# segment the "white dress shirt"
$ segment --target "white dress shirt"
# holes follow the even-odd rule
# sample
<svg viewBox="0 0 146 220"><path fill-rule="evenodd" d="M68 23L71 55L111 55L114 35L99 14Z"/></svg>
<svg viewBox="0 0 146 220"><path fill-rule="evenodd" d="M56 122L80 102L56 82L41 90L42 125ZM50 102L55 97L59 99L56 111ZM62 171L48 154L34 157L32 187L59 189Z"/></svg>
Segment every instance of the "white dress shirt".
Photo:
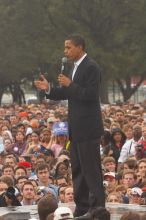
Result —
<svg viewBox="0 0 146 220"><path fill-rule="evenodd" d="M74 68L72 74L72 81L75 75L75 73L78 67L83 60L87 55L87 53L86 53L76 62L74 62Z"/></svg>

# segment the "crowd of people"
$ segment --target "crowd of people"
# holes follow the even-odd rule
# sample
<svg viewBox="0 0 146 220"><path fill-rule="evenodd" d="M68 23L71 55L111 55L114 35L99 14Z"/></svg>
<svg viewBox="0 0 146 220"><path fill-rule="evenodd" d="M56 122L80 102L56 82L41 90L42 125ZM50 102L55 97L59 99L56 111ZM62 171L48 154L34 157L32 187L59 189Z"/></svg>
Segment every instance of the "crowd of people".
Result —
<svg viewBox="0 0 146 220"><path fill-rule="evenodd" d="M69 149L70 143L68 135L67 116L67 107L62 104L54 102L45 102L41 104L31 104L22 106L16 105L6 106L0 107L0 207L8 206L33 205L38 204L38 210L40 204L44 204L47 199L48 195L54 199L55 208L50 211L48 219L57 219L52 214L59 204L74 202L74 194L72 184L72 178ZM120 103L118 104L102 105L102 112L104 127L104 133L101 139L100 150L102 161L103 182L106 196L106 203L146 205L146 123L145 119L146 109L146 103L136 104L129 102L125 104Z"/></svg>

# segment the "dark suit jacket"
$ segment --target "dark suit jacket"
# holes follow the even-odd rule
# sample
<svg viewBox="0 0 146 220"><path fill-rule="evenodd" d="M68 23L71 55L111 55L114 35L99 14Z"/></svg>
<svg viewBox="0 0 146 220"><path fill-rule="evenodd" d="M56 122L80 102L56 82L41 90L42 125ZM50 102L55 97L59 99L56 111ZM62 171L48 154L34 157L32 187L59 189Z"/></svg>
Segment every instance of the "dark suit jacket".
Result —
<svg viewBox="0 0 146 220"><path fill-rule="evenodd" d="M99 100L99 95L100 75L99 68L95 62L87 56L86 56L78 67L73 80L69 87L53 88L51 90L50 95L46 95L47 98L55 100L68 99L68 114L69 132L70 140L80 142L93 140L99 138L103 132L103 128L101 112Z"/></svg>

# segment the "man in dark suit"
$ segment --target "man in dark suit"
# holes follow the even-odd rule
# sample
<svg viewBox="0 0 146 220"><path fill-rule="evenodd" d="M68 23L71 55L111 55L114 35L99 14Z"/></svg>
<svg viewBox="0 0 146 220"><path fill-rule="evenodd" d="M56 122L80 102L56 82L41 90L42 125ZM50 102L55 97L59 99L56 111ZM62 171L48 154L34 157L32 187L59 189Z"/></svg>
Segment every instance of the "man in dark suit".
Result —
<svg viewBox="0 0 146 220"><path fill-rule="evenodd" d="M45 78L41 75L41 81L36 81L35 84L37 88L42 89L47 91L47 98L55 100L68 99L68 112L69 134L71 143L70 150L71 161L72 169L72 173L74 192L74 200L76 204L75 214L74 212L75 217L83 215L90 210L98 206L105 206L105 199L102 176L100 153L100 149L99 144L100 138L103 132L103 128L101 112L99 100L99 96L100 74L99 69L95 61L94 61L88 57L85 51L85 42L83 38L79 35L72 35L65 39L65 46L64 53L66 57L70 60L74 62L74 68L72 74L72 76L68 77L66 75L62 74L59 75L58 80L61 87L59 88L50 88L49 84Z"/></svg>

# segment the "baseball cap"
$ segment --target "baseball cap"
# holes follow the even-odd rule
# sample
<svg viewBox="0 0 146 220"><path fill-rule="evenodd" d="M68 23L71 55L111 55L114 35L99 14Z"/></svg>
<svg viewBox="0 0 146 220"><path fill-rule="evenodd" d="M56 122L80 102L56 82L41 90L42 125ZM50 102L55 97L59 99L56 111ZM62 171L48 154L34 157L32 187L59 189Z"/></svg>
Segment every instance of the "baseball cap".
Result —
<svg viewBox="0 0 146 220"><path fill-rule="evenodd" d="M54 213L54 220L71 219L74 219L73 214L70 208L66 207L60 207L56 209Z"/></svg>
<svg viewBox="0 0 146 220"><path fill-rule="evenodd" d="M142 191L141 188L137 187L135 187L131 189L131 194L133 195L137 195L137 193L140 197L142 195Z"/></svg>
<svg viewBox="0 0 146 220"><path fill-rule="evenodd" d="M115 178L115 173L113 172L108 172L104 174L104 177L106 177L106 176Z"/></svg>

